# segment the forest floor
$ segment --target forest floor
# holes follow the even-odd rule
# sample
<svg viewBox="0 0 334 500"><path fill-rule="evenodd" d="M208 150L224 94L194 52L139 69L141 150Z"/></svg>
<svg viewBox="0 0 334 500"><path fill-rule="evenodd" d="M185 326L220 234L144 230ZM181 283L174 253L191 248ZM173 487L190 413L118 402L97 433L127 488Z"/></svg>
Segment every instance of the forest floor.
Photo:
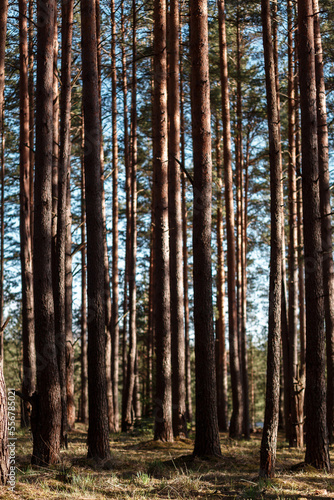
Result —
<svg viewBox="0 0 334 500"><path fill-rule="evenodd" d="M192 439L178 440L171 444L165 444L152 441L152 433L148 430L139 429L129 435L119 434L111 435L111 460L98 466L86 458L86 430L83 425L77 424L76 430L70 433L68 449L61 452L61 463L55 467L45 468L30 465L30 456L32 449L31 438L28 431L18 430L16 445L16 485L13 493L7 486L0 489L0 499L10 500L15 499L33 500L58 499L95 500L110 499L179 499L274 498L306 499L315 498L334 498L334 474L324 473L302 465L303 452L291 449L283 442L279 443L277 454L276 478L266 481L258 479L259 459L261 433L253 434L250 441L231 441L226 434L221 434L222 457L218 459L203 460L190 458L194 445ZM331 448L331 460L334 465L334 449Z"/></svg>

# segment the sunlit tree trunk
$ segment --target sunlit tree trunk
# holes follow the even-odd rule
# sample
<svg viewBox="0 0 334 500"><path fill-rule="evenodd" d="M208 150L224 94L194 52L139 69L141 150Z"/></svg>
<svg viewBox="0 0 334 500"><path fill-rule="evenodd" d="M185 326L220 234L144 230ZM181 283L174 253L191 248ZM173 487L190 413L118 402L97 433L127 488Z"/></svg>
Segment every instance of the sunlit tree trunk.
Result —
<svg viewBox="0 0 334 500"><path fill-rule="evenodd" d="M224 308L225 292L225 280L224 259L223 238L224 240L223 217L222 188L223 188L222 175L222 166L220 146L220 137L218 119L216 119L216 152L217 174L217 250L218 254L217 277L217 313L216 354L217 404L218 410L218 422L220 431L225 432L228 430L228 416L227 412L228 408L227 379L227 358L225 336L225 312Z"/></svg>
<svg viewBox="0 0 334 500"><path fill-rule="evenodd" d="M33 285L32 258L31 225L30 181L30 151L29 116L28 71L28 49L27 26L27 4L25 0L21 0L19 6L20 50L20 228L21 250L22 302L22 336L23 358L23 371L22 392L24 396L29 397L35 392L36 384L36 359L34 339L34 308ZM27 401L23 401L21 408L21 426L25 427L29 425L29 417L30 405Z"/></svg>
<svg viewBox="0 0 334 500"><path fill-rule="evenodd" d="M166 0L154 0L154 88L153 111L153 164L154 214L155 218L154 235L154 300L156 347L156 386L154 415L155 419L154 434L154 440L173 441L172 418L171 356L170 281L168 227L168 159L167 126L168 119L167 112L167 71L166 42Z"/></svg>
<svg viewBox="0 0 334 500"><path fill-rule="evenodd" d="M303 446L303 426L302 417L299 413L298 398L299 386L297 336L298 314L298 258L297 211L297 195L296 172L296 147L295 130L296 126L295 105L294 58L293 13L291 0L288 0L287 9L288 7L288 117L289 121L288 126L289 152L288 177L289 189L288 188L289 204L289 284L289 352L291 404L292 409L291 414L291 431L289 437L289 442L290 446L296 445L298 447Z"/></svg>
<svg viewBox="0 0 334 500"><path fill-rule="evenodd" d="M55 5L54 0L47 0L37 4L37 75L36 98L36 157L34 225L34 252L33 256L34 278L35 341L37 365L37 394L34 399L31 420L33 439L33 449L32 462L39 465L53 464L59 461L61 430L61 394L55 342L54 303L52 283L51 240L52 210L52 169L53 139L53 76Z"/></svg>
<svg viewBox="0 0 334 500"><path fill-rule="evenodd" d="M88 423L88 381L87 338L87 300L86 257L86 216L85 212L86 208L85 199L85 183L84 160L84 126L82 122L82 136L81 173L81 267L82 265L81 274L81 421L86 424Z"/></svg>
<svg viewBox="0 0 334 500"><path fill-rule="evenodd" d="M67 422L69 429L74 429L76 415L75 414L74 385L74 343L72 327L73 327L72 318L72 283L73 279L72 272L72 226L71 203L71 199L70 176L68 176L67 183L66 235L65 258L65 320L66 342L66 383L67 405Z"/></svg>
<svg viewBox="0 0 334 500"><path fill-rule="evenodd" d="M324 298L326 329L327 363L327 420L329 439L333 443L334 421L334 274L332 241L331 206L330 177L329 179L328 136L326 101L326 94L323 63L323 54L321 38L318 0L313 0L314 18L315 54L315 65L317 89L317 104L318 138L319 176L320 184L320 201L322 240L323 262L324 288Z"/></svg>
<svg viewBox="0 0 334 500"><path fill-rule="evenodd" d="M225 194L226 218L227 244L227 261L228 301L229 324L230 364L233 409L231 418L229 434L231 438L241 437L242 433L243 417L242 391L238 344L237 314L236 301L236 282L235 278L236 274L235 249L234 224L233 189L232 161L231 150L231 133L228 76L227 53L224 0L218 1L219 15L220 57L220 66L222 93L223 140L224 148L224 172Z"/></svg>
<svg viewBox="0 0 334 500"><path fill-rule="evenodd" d="M137 352L136 310L136 275L137 231L137 132L137 95L136 56L137 58L136 48L136 21L137 17L135 0L133 1L132 8L133 23L132 28L133 32L132 47L132 91L131 114L131 154L130 195L131 200L130 213L130 238L128 267L129 303L129 345L127 365L127 373L125 390L126 398L123 417L122 430L125 431L132 427L133 421L133 405L135 385L135 368Z"/></svg>
<svg viewBox="0 0 334 500"><path fill-rule="evenodd" d="M281 318L282 268L282 172L278 106L276 86L274 54L271 23L270 6L269 0L262 0L261 5L266 81L267 105L269 136L270 181L271 199L271 244L270 267L269 310L267 369L267 380L264 424L260 454L260 477L273 477L275 472L279 403Z"/></svg>
<svg viewBox="0 0 334 500"><path fill-rule="evenodd" d="M70 172L71 141L70 137L71 129L71 54L73 15L73 2L65 1L62 6L62 50L61 73L60 128L60 141L58 165L57 214L56 267L56 293L55 298L56 336L58 351L58 358L62 391L63 431L63 440L67 429L68 420L67 369L67 330L66 326L67 313L66 309L67 303L66 298L68 277L66 265L67 235L69 219L67 213L68 209L68 187Z"/></svg>
<svg viewBox="0 0 334 500"><path fill-rule="evenodd" d="M244 238L245 214L244 209L244 178L243 139L242 108L242 86L241 77L242 39L240 13L238 4L237 19L237 129L236 152L237 188L237 286L238 295L237 299L238 319L239 343L242 389L243 411L243 432L246 439L249 439L250 435L249 408L249 388L248 377L247 354L246 319L244 304L245 295L244 282L245 269L244 248L245 245Z"/></svg>
<svg viewBox="0 0 334 500"><path fill-rule="evenodd" d="M171 312L172 352L172 398L173 412L172 410L174 436L187 435L186 418L185 367L185 345L183 311L183 273L182 250L182 218L181 195L180 158L180 100L179 77L179 0L171 0L170 5L168 40L169 73L168 78L168 105L169 121L168 144L168 189L170 260Z"/></svg>
<svg viewBox="0 0 334 500"><path fill-rule="evenodd" d="M317 105L313 9L312 0L298 0L298 6L300 89L302 148L302 174L303 208L305 268L306 329L306 340L307 344L306 361L305 413L307 425L305 463L320 469L330 470L330 466L326 412L325 357L324 304L321 227L319 176Z"/></svg>

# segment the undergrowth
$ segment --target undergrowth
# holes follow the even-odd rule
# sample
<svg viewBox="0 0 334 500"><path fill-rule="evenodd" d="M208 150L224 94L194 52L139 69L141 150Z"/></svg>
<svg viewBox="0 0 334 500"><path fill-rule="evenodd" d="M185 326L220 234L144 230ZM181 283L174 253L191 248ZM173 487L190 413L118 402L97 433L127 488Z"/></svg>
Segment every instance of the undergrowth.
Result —
<svg viewBox="0 0 334 500"><path fill-rule="evenodd" d="M177 440L173 443L161 443L152 441L152 435L147 428L142 433L137 430L127 435L115 434L110 436L111 459L104 463L96 464L86 458L86 429L79 423L70 436L68 449L61 452L61 462L56 466L45 468L30 465L32 444L29 432L20 430L17 434L16 455L17 459L16 486L12 493L7 486L0 489L0 499L48 500L69 499L86 500L125 499L221 499L228 498L253 499L269 498L286 499L334 498L334 475L318 471L310 467L295 466L303 461L304 451L290 449L282 440L277 451L276 478L267 481L258 478L260 434L254 434L250 441L232 441L225 434L221 434L222 458L203 460L191 457L193 446L193 439ZM331 449L331 459L334 464L334 453Z"/></svg>

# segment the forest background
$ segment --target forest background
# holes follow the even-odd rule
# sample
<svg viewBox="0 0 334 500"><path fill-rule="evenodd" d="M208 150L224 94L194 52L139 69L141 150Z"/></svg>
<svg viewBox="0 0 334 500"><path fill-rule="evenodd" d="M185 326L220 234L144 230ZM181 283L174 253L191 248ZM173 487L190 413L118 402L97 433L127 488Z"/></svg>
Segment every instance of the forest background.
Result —
<svg viewBox="0 0 334 500"><path fill-rule="evenodd" d="M235 208L238 217L239 203L247 205L246 219L240 225L247 229L247 311L242 313L246 320L247 344L251 373L251 412L252 426L263 421L265 382L265 365L267 341L268 277L270 240L270 193L268 159L267 107L262 49L262 29L260 7L257 2L229 2L226 7L233 155L234 160ZM133 10L126 3L115 6L116 45L111 49L110 5L102 1L99 6L101 18L100 31L101 118L103 137L104 185L106 213L106 230L110 268L115 230L113 224L113 189L115 185L113 157L113 93L110 60L116 60L116 102L118 110L124 108L124 74L122 57L126 56L129 88L135 89L126 102L133 114L134 91L136 96L137 144L137 248L135 276L137 298L136 320L138 372L137 376L141 407L150 406L149 375L146 360L150 356L147 337L150 326L150 289L151 243L152 169L152 4L136 5L136 73L134 77L132 59L134 52L132 37ZM6 57L5 118L3 161L6 170L3 180L4 233L2 265L4 269L1 319L10 316L5 339L5 377L10 387L22 384L21 355L21 317L18 313L21 304L19 278L21 273L20 264L19 212L20 184L18 145L20 132L19 78L20 74L18 17L17 4L9 4ZM81 341L82 283L82 143L80 5L74 7L72 60L71 159L71 246L73 286L73 328L75 399L76 409L82 404L80 390ZM221 106L218 13L217 4L209 3L210 76L212 124L212 146L214 170L213 186L212 265L214 279L213 298L219 295L216 288L219 244L217 224L221 185L219 167L222 110ZM193 180L190 97L189 31L187 5L181 5L182 65L184 128L183 191L188 227L186 239L189 252L188 266L190 311L190 351L193 351L192 306L193 302L191 235L190 228L193 222L191 185ZM286 5L277 5L273 9L277 45L283 164L283 189L286 229L288 235L288 176L289 152L288 141L287 18ZM126 272L127 221L124 116L119 112L117 118L118 155L119 251L119 283L127 283ZM333 58L331 38L333 16L331 3L323 2L321 13L324 64L330 147L333 143ZM56 88L60 81L61 50L57 50L54 71ZM121 32L116 27L124 25L125 42L122 46ZM238 154L244 169L239 179ZM37 43L32 33L31 39L33 52ZM124 298L124 325L128 315ZM124 326L120 331L122 340L126 338ZM241 274L237 285L241 294ZM239 222L236 218L238 247ZM120 385L120 400L125 387ZM215 306L216 321L220 317ZM224 310L228 311L227 297ZM116 50L114 59L111 50Z"/></svg>

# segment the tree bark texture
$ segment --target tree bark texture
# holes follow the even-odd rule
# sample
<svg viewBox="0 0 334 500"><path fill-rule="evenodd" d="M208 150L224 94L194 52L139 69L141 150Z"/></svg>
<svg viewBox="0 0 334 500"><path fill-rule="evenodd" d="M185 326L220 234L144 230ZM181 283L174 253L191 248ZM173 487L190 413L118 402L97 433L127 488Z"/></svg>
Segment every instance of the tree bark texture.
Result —
<svg viewBox="0 0 334 500"><path fill-rule="evenodd" d="M0 29L0 123L1 145L0 143L1 151L1 250L0 263L1 267L0 272L0 323L3 324L3 314L4 276L3 272L4 262L4 182L5 164L4 153L5 147L4 124L4 99L5 77L5 54L6 42L7 26L8 4L8 0L4 0L1 4L0 9L0 22L1 20ZM0 339L0 365L2 368L3 360L3 336Z"/></svg>
<svg viewBox="0 0 334 500"><path fill-rule="evenodd" d="M302 182L303 200L307 200L303 205L305 268L306 330L306 388L305 392L306 444L305 462L317 468L330 470L330 465L326 416L325 352L323 270L319 180L318 134L317 109L317 99L315 59L313 10L312 0L298 0L300 91L302 148Z"/></svg>
<svg viewBox="0 0 334 500"><path fill-rule="evenodd" d="M81 266L82 264L81 275L81 421L86 424L88 423L88 376L87 327L87 280L86 257L86 216L85 212L86 208L85 199L85 182L84 161L84 157L83 153L84 149L84 128L82 122L82 142L81 177Z"/></svg>
<svg viewBox="0 0 334 500"><path fill-rule="evenodd" d="M154 0L154 87L153 110L153 152L154 214L155 218L154 253L154 320L156 340L156 387L154 415L155 419L154 440L173 441L172 418L171 356L171 327L170 304L170 278L168 228L168 163L167 124L168 120L167 111L167 67L166 44L166 0Z"/></svg>
<svg viewBox="0 0 334 500"><path fill-rule="evenodd" d="M181 182L179 162L180 158L180 102L179 73L179 0L171 0L170 5L168 40L168 106L169 122L168 145L168 198L169 220L170 266L171 306L172 358L172 415L174 436L187 436L186 415L185 367L185 345L183 311L183 273L182 250L182 217L181 194Z"/></svg>
<svg viewBox="0 0 334 500"><path fill-rule="evenodd" d="M34 279L35 344L36 348L37 370L37 394L34 400L31 419L33 438L33 451L32 462L42 466L56 463L59 459L61 428L61 394L55 340L54 303L52 283L51 238L52 210L52 164L53 142L53 77L55 4L54 0L46 0L38 4L37 17L37 76L36 99L36 142L34 232L34 253L33 257Z"/></svg>
<svg viewBox="0 0 334 500"><path fill-rule="evenodd" d="M190 5L190 28L191 82L191 103L194 173L193 200L193 243L194 309L195 347L196 401L196 430L194 452L194 456L221 455L219 439L215 369L215 348L213 326L212 286L211 263L211 213L212 179L210 109L210 90L208 48L208 29L207 4L205 0L191 0Z"/></svg>
<svg viewBox="0 0 334 500"><path fill-rule="evenodd" d="M323 261L324 293L324 300L326 327L327 367L327 420L329 439L333 443L334 421L334 273L332 239L332 234L331 213L332 215L329 171L328 144L328 133L326 103L326 94L323 63L323 56L320 27L319 10L318 0L313 0L314 18L315 54L315 63L317 92L318 146L319 169L320 191L320 200Z"/></svg>
<svg viewBox="0 0 334 500"><path fill-rule="evenodd" d="M220 145L220 138L218 120L216 121L216 152L217 174L217 249L218 255L217 278L217 307L218 315L217 319L216 346L216 361L217 396L218 418L219 430L225 433L228 429L228 412L227 373L227 358L225 336L225 312L224 308L225 290L224 250L223 247L224 232L223 223L223 215L222 192L223 185L222 178L222 167Z"/></svg>
<svg viewBox="0 0 334 500"><path fill-rule="evenodd" d="M61 79L60 118L60 141L58 165L57 208L56 273L57 278L55 281L56 293L55 300L56 322L56 339L58 351L58 359L62 394L63 430L63 439L65 439L68 423L67 392L67 371L66 367L67 363L66 320L66 247L68 216L67 215L68 208L67 203L67 186L69 181L70 171L70 162L71 144L70 140L71 124L71 54L72 34L73 12L73 1L62 3L62 46Z"/></svg>
<svg viewBox="0 0 334 500"><path fill-rule="evenodd" d="M185 373L186 395L186 403L187 421L192 423L193 417L191 381L191 358L189 336L189 319L188 266L187 227L187 215L186 192L186 175L184 170L181 177L182 203L182 237L183 259L183 290L184 296L183 300L184 310L185 347ZM181 163L184 169L185 163L185 129L184 106L183 77L183 59L181 49L180 51L180 117ZM180 42L180 49L182 46Z"/></svg>
<svg viewBox="0 0 334 500"><path fill-rule="evenodd" d="M289 214L289 316L289 338L290 354L289 358L291 382L291 403L292 431L290 435L290 446L294 444L298 447L303 447L303 430L302 415L299 414L298 395L300 387L300 383L298 369L298 348L297 337L298 315L298 245L297 222L297 194L296 171L296 151L295 128L296 128L294 66L294 55L293 18L292 1L288 0L287 6L288 12L288 111L289 121L288 128L289 150L288 178Z"/></svg>
<svg viewBox="0 0 334 500"><path fill-rule="evenodd" d="M82 0L81 5L82 33L82 63L83 97L85 136L85 181L87 232L87 268L88 300L88 371L89 405L88 457L104 459L109 457L108 414L106 379L105 334L105 300L104 229L102 209L101 152L101 137L98 78L95 4L94 0Z"/></svg>
<svg viewBox="0 0 334 500"><path fill-rule="evenodd" d="M219 15L220 57L220 67L222 94L223 139L224 149L224 171L225 193L226 217L227 245L227 261L228 301L229 323L230 364L232 395L232 403L233 407L229 433L231 438L242 437L243 415L242 390L238 345L237 313L236 302L236 282L235 278L236 274L235 247L234 224L233 189L232 161L231 150L231 132L228 75L227 52L225 18L225 9L224 0L218 1Z"/></svg>
<svg viewBox="0 0 334 500"><path fill-rule="evenodd" d="M119 315L118 311L119 293L118 258L118 221L119 217L118 200L118 152L117 129L117 83L116 60L116 32L115 9L115 1L111 0L111 7L112 42L111 51L112 90L112 142L113 158L112 162L113 166L113 235L112 262L112 364L112 377L113 395L114 417L114 428L115 432L119 432L119 413L118 390L119 366Z"/></svg>
<svg viewBox="0 0 334 500"><path fill-rule="evenodd" d="M135 381L136 375L135 371L137 350L136 311L136 270L137 248L137 108L136 96L137 90L136 60L137 56L136 47L136 22L137 17L135 0L133 1L132 8L133 24L132 28L133 32L132 43L132 91L131 114L131 156L130 160L131 164L130 176L129 181L130 197L131 201L130 206L130 217L129 221L130 227L129 257L128 264L129 308L129 344L127 365L126 392L125 409L122 426L124 430L129 430L133 424L133 414L132 410L134 399Z"/></svg>
<svg viewBox="0 0 334 500"><path fill-rule="evenodd" d="M28 80L28 43L27 20L27 4L25 0L21 0L19 7L20 47L20 226L22 293L22 338L23 360L23 369L22 392L27 397L31 397L36 388L36 357L35 348L33 278L32 263L32 252L30 188L30 162L29 105ZM22 402L21 425L25 427L29 425L30 403Z"/></svg>
<svg viewBox="0 0 334 500"><path fill-rule="evenodd" d="M260 477L273 477L275 472L277 438L279 407L280 371L281 308L282 278L282 171L278 104L276 86L274 54L269 0L262 0L261 5L266 81L267 105L269 136L270 181L271 201L271 244L270 267L269 312L268 341L266 398L264 424L260 454Z"/></svg>

